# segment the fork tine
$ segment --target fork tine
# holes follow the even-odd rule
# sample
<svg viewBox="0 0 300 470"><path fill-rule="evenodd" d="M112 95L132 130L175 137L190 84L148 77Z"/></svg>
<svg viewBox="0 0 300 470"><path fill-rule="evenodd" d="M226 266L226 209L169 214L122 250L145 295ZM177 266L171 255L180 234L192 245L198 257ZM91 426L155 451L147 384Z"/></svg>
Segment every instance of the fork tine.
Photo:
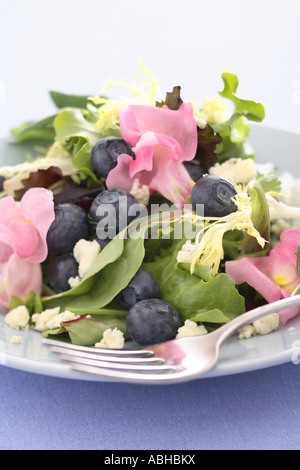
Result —
<svg viewBox="0 0 300 470"><path fill-rule="evenodd" d="M142 363L138 364L114 362L101 361L98 359L90 359L79 357L75 357L72 355L61 355L62 359L68 362L72 365L92 366L100 369L121 371L146 372L150 374L154 372L171 372L177 370L176 366L161 364L150 364L148 363L144 364Z"/></svg>
<svg viewBox="0 0 300 470"><path fill-rule="evenodd" d="M132 357L150 357L154 355L153 351L150 349L132 349L128 350L124 349L120 350L106 349L102 349L93 347L77 345L71 343L67 343L60 341L43 338L42 343L50 347L56 347L65 348L66 350L79 351L101 355L109 356Z"/></svg>
<svg viewBox="0 0 300 470"><path fill-rule="evenodd" d="M183 376L180 372L173 371L160 373L152 373L130 372L117 370L103 369L98 367L82 365L83 364L72 364L72 370L78 372L96 376L106 380L129 383L145 384L148 383L155 384L172 383L177 383L181 381Z"/></svg>
<svg viewBox="0 0 300 470"><path fill-rule="evenodd" d="M173 365L167 365L162 357L154 357L154 353L151 349L133 350L113 350L99 349L92 347L80 346L48 339L44 339L43 343L48 346L51 351L58 354L60 358L70 364L72 370L84 372L106 378L118 378L118 380L126 380L130 379L134 382L139 382L142 377L150 377L155 380L155 376L160 377L165 374L174 373L179 369Z"/></svg>
<svg viewBox="0 0 300 470"><path fill-rule="evenodd" d="M104 354L98 353L98 349L96 352L93 350L87 352L80 350L75 350L62 347L58 346L50 346L51 351L62 355L65 357L75 358L90 359L97 361L104 361L113 363L142 364L156 364L165 362L163 358L151 356L141 356L143 357L135 356L120 356Z"/></svg>

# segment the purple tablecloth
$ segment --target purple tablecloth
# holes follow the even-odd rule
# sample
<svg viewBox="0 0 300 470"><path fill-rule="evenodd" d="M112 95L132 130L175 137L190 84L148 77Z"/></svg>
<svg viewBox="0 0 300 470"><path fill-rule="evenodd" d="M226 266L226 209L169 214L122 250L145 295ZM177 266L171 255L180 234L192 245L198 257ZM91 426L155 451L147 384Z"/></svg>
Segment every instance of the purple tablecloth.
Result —
<svg viewBox="0 0 300 470"><path fill-rule="evenodd" d="M273 449L293 450L300 448L300 367L290 363L263 370L231 376L203 379L188 383L170 386L151 386L87 382L36 375L0 366L0 449L13 450L141 450L187 450L230 449L234 450Z"/></svg>

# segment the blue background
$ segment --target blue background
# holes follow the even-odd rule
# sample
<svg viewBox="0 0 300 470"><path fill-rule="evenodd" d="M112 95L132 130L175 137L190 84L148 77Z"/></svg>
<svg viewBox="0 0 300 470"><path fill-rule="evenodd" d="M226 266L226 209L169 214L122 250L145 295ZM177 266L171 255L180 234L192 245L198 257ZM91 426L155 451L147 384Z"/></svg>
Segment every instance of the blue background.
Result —
<svg viewBox="0 0 300 470"><path fill-rule="evenodd" d="M223 377L203 379L188 383L170 386L151 386L87 382L41 376L0 366L0 449L13 450L159 450L289 450L300 449L300 398L299 389L300 367L289 363L258 371Z"/></svg>

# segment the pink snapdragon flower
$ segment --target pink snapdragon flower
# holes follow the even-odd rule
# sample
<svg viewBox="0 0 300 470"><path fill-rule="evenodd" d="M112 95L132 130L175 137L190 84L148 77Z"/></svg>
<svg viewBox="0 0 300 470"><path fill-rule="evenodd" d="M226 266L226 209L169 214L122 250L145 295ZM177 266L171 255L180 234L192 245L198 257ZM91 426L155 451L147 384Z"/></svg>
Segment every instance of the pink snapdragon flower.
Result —
<svg viewBox="0 0 300 470"><path fill-rule="evenodd" d="M226 272L233 281L238 285L246 283L253 287L267 302L271 303L290 296L300 283L300 280L297 269L297 252L300 245L300 230L293 229L282 232L280 239L280 244L271 250L268 257L245 257L235 261L226 262ZM290 319L295 317L300 311L300 307L295 307L279 312L280 322L283 325Z"/></svg>
<svg viewBox="0 0 300 470"><path fill-rule="evenodd" d="M132 145L136 158L125 154L119 155L117 165L109 174L106 181L108 189L116 188L128 191L132 188L134 180L138 179L141 186L147 185L151 192L157 191L170 201L175 203L180 208L186 203L186 199L191 193L193 182L183 164L184 161L190 161L195 157L198 139L197 134L197 125L194 118L192 105L185 103L177 110L170 110L166 105L162 108L139 105L131 105L119 112L120 129L123 139Z"/></svg>
<svg viewBox="0 0 300 470"><path fill-rule="evenodd" d="M10 196L0 199L0 308L9 309L9 302L12 295L18 296L24 301L28 292L33 291L39 294L42 289L42 274L41 263L46 259L48 251L46 239L49 228L55 217L54 209L53 196L52 192L43 188L32 188L25 193L19 204Z"/></svg>

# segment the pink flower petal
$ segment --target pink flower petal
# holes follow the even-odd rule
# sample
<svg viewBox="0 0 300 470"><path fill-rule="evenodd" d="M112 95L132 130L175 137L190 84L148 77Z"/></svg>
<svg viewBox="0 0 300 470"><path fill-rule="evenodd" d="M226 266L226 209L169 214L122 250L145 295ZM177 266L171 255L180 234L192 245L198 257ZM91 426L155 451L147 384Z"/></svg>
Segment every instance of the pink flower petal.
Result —
<svg viewBox="0 0 300 470"><path fill-rule="evenodd" d="M135 178L139 179L140 185L145 185L149 186L151 192L156 191L163 195L167 199L173 202L177 207L182 208L186 201L192 190L192 181L188 173L183 164L170 158L170 153L168 149L162 148L160 150L159 159L154 156L153 161L153 167L152 171L142 170L135 174L130 179L131 167L135 162L131 156L123 154L118 157L118 164L109 174L106 181L107 189L113 189L115 188L130 191L132 187Z"/></svg>
<svg viewBox="0 0 300 470"><path fill-rule="evenodd" d="M139 172L144 170L148 171L152 171L153 167L153 165L154 149L150 146L142 146L140 147L135 147L135 149L136 159L131 162L129 173L131 178L135 178L133 177Z"/></svg>
<svg viewBox="0 0 300 470"><path fill-rule="evenodd" d="M226 274L238 285L246 283L253 287L268 303L271 303L290 296L292 294L284 289L280 289L275 283L274 281L269 278L267 269L268 267L268 257L249 258L245 257L235 261L226 262ZM296 308L287 309L278 313L280 318L280 324L284 325L288 320L297 316L300 311L300 307L294 307Z"/></svg>
<svg viewBox="0 0 300 470"><path fill-rule="evenodd" d="M17 219L10 223L9 227L14 237L15 241L15 247L14 252L21 258L26 258L28 259L34 255L38 247L40 239L37 230L33 224L24 219Z"/></svg>
<svg viewBox="0 0 300 470"><path fill-rule="evenodd" d="M117 166L112 170L109 173L106 180L106 185L108 189L118 189L127 191L131 190L133 183L132 179L129 175L130 171L130 166L134 160L132 159L134 158L126 154L123 154L118 156Z"/></svg>
<svg viewBox="0 0 300 470"><path fill-rule="evenodd" d="M17 242L16 240L13 232L9 226L4 224L0 223L0 258L1 262L3 262L7 260L7 253L12 252L14 252L17 248Z"/></svg>
<svg viewBox="0 0 300 470"><path fill-rule="evenodd" d="M281 296L280 291L273 281L267 276L267 269L268 259L264 257L249 258L245 257L238 260L226 262L226 274L238 285L245 283L249 284L251 286L258 292L270 303L279 300Z"/></svg>
<svg viewBox="0 0 300 470"><path fill-rule="evenodd" d="M27 191L23 197L20 204L23 213L26 219L30 220L38 232L39 236L39 243L32 255L26 259L32 263L41 263L46 259L48 252L46 240L48 231L55 217L53 198L53 193L47 189L41 188L32 188Z"/></svg>
<svg viewBox="0 0 300 470"><path fill-rule="evenodd" d="M296 249L300 244L300 230L296 229L291 229L283 231L280 237L280 242L284 244L289 244L290 246L294 246Z"/></svg>
<svg viewBox="0 0 300 470"><path fill-rule="evenodd" d="M196 153L198 140L197 135L197 125L194 117L192 104L187 103L183 103L179 109L175 111L165 107L161 108L150 106L131 105L119 112L120 126L122 137L134 147L137 145L142 135L148 132L152 132L156 134L163 134L167 136L172 137L179 143L182 153L184 162L194 159Z"/></svg>
<svg viewBox="0 0 300 470"><path fill-rule="evenodd" d="M168 154L168 149L163 152L161 150L159 162L156 165L156 158L154 158L154 168L150 186L151 190L156 191L163 195L167 199L173 202L178 208L182 208L187 202L187 198L191 195L192 189L192 181L189 174L182 163L169 159ZM147 177L146 172L140 172L140 180L143 185L144 178ZM165 163L160 166L160 161L161 163L163 153L165 153Z"/></svg>
<svg viewBox="0 0 300 470"><path fill-rule="evenodd" d="M15 219L21 218L23 217L22 212L19 207L17 203L15 201L11 196L7 196L7 197L0 199L0 223L3 224L8 225L11 221Z"/></svg>
<svg viewBox="0 0 300 470"><path fill-rule="evenodd" d="M280 244L271 250L268 260L268 273L273 278L277 285L282 287L292 292L296 286L300 283L300 280L297 271L297 250L300 243L300 230L287 230L281 234L280 240Z"/></svg>
<svg viewBox="0 0 300 470"><path fill-rule="evenodd" d="M34 291L35 293L40 294L42 289L42 270L40 264L33 264L13 254L6 263L0 264L0 307L8 310L9 306L9 302L12 295L18 296L23 300L25 300L26 296L30 291Z"/></svg>
<svg viewBox="0 0 300 470"><path fill-rule="evenodd" d="M13 253L14 251L12 247L1 240L1 223L0 226L0 264L3 263L5 263Z"/></svg>

